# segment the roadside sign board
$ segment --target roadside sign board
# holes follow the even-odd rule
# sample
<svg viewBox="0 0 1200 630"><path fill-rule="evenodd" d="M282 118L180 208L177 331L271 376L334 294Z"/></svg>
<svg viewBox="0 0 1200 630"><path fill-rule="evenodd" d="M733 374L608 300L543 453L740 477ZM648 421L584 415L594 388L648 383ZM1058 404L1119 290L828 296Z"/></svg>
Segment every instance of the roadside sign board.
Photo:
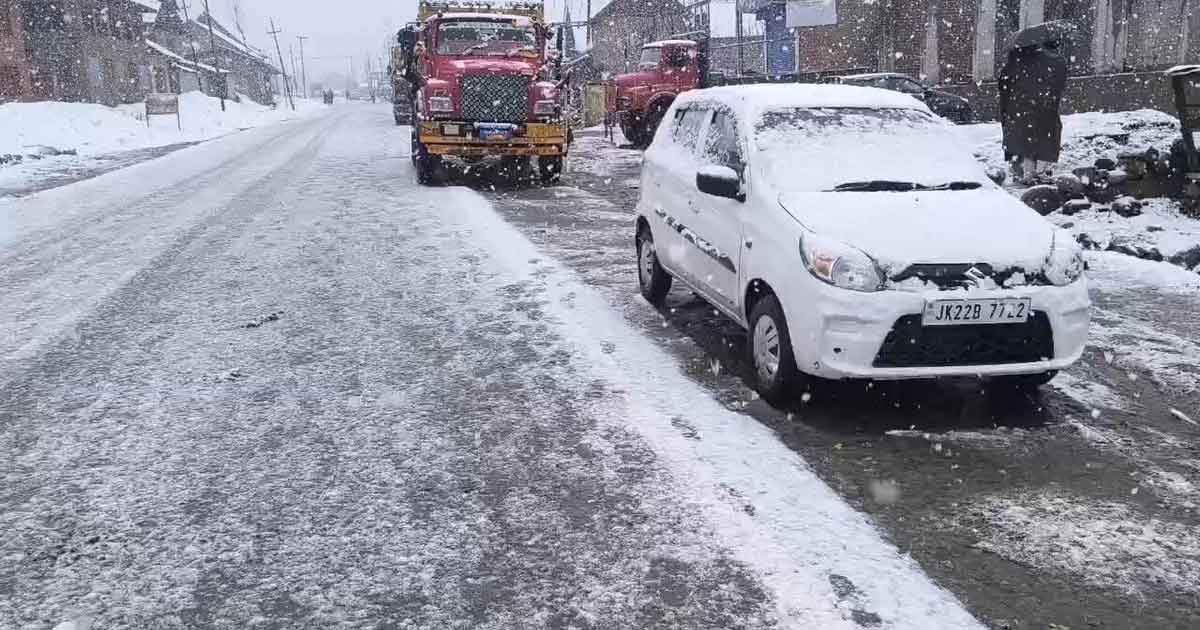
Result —
<svg viewBox="0 0 1200 630"><path fill-rule="evenodd" d="M147 124L149 127L151 116L160 115L175 115L177 119L177 126L181 131L180 103L178 94L170 93L150 93L146 95L145 103Z"/></svg>
<svg viewBox="0 0 1200 630"><path fill-rule="evenodd" d="M836 0L787 0L785 26L788 28L830 25L838 24Z"/></svg>

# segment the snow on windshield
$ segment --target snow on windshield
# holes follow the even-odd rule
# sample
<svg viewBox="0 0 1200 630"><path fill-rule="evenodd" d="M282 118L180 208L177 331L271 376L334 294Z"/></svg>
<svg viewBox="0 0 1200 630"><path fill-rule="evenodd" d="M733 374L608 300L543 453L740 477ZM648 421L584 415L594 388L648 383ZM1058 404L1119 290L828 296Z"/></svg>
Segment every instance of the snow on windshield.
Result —
<svg viewBox="0 0 1200 630"><path fill-rule="evenodd" d="M505 54L518 49L525 49L536 53L536 37L532 28L524 28L510 22L482 20L477 21L455 21L442 23L438 29L437 52L441 54L452 55L483 54L481 55Z"/></svg>
<svg viewBox="0 0 1200 630"><path fill-rule="evenodd" d="M768 180L783 191L808 192L827 190L846 183L883 180L935 186L952 182L988 182L986 173L950 131L946 123L930 114L914 109L834 108L789 108L766 112L755 127L755 143L759 166Z"/></svg>

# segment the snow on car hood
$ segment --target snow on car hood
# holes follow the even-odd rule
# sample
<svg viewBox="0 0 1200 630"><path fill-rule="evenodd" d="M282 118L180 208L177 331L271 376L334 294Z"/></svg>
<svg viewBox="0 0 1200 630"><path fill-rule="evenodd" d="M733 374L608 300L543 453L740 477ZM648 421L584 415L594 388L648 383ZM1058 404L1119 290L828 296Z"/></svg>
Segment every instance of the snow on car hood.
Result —
<svg viewBox="0 0 1200 630"><path fill-rule="evenodd" d="M1053 237L1053 226L1033 210L998 189L986 187L977 190L912 192L817 192L781 193L779 203L799 222L820 235L835 238L867 253L892 275L916 263L986 263L998 268L1040 269L1050 251Z"/></svg>

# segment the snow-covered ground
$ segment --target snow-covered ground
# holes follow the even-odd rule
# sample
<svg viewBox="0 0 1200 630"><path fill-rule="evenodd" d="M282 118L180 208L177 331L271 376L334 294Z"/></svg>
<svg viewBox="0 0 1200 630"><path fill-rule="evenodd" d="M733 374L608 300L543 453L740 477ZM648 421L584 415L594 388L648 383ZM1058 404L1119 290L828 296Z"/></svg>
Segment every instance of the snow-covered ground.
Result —
<svg viewBox="0 0 1200 630"><path fill-rule="evenodd" d="M1145 200L1141 215L1127 218L1110 211L1108 205L1098 205L1069 216L1060 212L1051 213L1047 218L1078 236L1084 235L1103 250L1111 246L1122 246L1149 251L1156 250L1169 262L1200 272L1200 221L1182 215L1178 201L1162 198ZM1093 166L1096 160L1102 158L1115 159L1120 152L1142 150L1153 147L1165 153L1176 139L1181 137L1177 118L1154 110L1140 110L1131 112L1090 112L1063 116L1062 155L1054 170L1056 174L1069 174L1076 168ZM991 167L1007 169L1003 156L1002 135L999 122L954 127L958 134L969 146L979 160ZM1165 265L1129 263L1128 269L1118 273L1127 277L1132 274L1142 284L1164 283L1168 287L1187 281L1170 270L1159 270ZM1111 258L1093 255L1092 260L1111 268ZM1010 190L1019 195L1022 188L1009 182Z"/></svg>
<svg viewBox="0 0 1200 630"><path fill-rule="evenodd" d="M259 105L244 97L240 102L226 101L226 110L222 113L219 100L197 92L188 92L180 96L180 116L153 116L147 125L144 105L140 103L110 107L98 104L54 102L10 103L0 105L0 156L19 156L0 164L0 189L11 188L69 169L84 169L100 163L112 155L137 150L203 141L242 130L310 115L328 109L316 101L299 99L294 112L284 103L275 108Z"/></svg>
<svg viewBox="0 0 1200 630"><path fill-rule="evenodd" d="M255 626L347 628L391 621L408 628L618 627L745 628L980 628L962 605L830 488L767 427L722 405L575 273L537 247L475 191L416 187L401 136L385 108L359 109L215 140L111 174L0 204L0 285L7 297L0 321L0 451L0 577L10 606L0 608L0 627L43 627L89 617L101 627Z"/></svg>

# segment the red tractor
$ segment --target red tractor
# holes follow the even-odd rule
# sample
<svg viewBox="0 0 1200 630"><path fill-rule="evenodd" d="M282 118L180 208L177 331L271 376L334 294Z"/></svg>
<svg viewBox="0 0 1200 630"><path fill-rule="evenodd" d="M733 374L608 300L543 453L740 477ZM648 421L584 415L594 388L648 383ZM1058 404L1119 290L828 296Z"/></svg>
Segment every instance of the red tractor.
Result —
<svg viewBox="0 0 1200 630"><path fill-rule="evenodd" d="M548 50L552 29L542 23L543 8L540 2L508 3L496 5L477 3L443 3L424 1L418 7L418 23L400 30L394 63L400 77L411 86L409 96L413 105L412 154L419 183L432 183L445 155L472 161L498 155L507 165L506 172L519 175L535 156L543 182L557 181L562 171L569 140L568 126L562 112L561 51L556 55Z"/></svg>
<svg viewBox="0 0 1200 630"><path fill-rule="evenodd" d="M606 91L608 113L613 124L620 126L623 134L634 146L643 147L649 144L664 114L676 96L683 91L703 87L707 73L707 52L704 46L692 40L662 40L643 45L637 72L618 75L611 81Z"/></svg>

